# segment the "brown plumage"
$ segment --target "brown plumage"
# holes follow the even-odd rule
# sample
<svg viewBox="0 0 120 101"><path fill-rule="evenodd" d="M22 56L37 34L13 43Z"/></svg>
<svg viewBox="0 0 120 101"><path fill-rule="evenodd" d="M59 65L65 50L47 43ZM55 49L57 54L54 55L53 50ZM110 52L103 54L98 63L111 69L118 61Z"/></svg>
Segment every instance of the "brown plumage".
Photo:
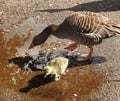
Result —
<svg viewBox="0 0 120 101"><path fill-rule="evenodd" d="M99 14L91 12L85 12L83 13L77 13L72 15L68 17L59 25L54 25L54 24L47 27L38 35L33 38L32 45L31 44L30 48L34 46L35 45L39 45L45 42L47 39L51 34L59 38L64 39L69 39L75 42L75 43L68 47L66 48L72 50L76 48L78 43L79 44L80 44L88 46L90 49L90 51L86 58L88 58L87 59L91 57L93 50L93 46L101 43L103 39L111 37L118 34L120 35L120 24L119 24L108 18ZM73 49L70 47L74 47Z"/></svg>

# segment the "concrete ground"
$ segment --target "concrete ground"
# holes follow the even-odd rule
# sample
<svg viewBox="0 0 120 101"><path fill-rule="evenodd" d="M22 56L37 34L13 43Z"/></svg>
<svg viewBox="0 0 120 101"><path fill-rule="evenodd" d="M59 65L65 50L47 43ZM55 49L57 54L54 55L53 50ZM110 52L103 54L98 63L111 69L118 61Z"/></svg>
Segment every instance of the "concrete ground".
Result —
<svg viewBox="0 0 120 101"><path fill-rule="evenodd" d="M59 24L68 16L75 12L90 11L99 13L119 22L120 14L120 0L33 0L0 0L0 101L120 101L120 46L120 37L116 36L112 38L105 40L101 45L95 46L94 50L93 59L90 64L86 64L78 66L73 66L73 68L68 68L66 74L62 76L59 81L54 81L47 79L49 78L44 79L43 76L44 76L43 71L38 70L30 71L26 71L20 68L24 67L24 64L14 65L16 64L9 64L9 60L18 57L22 57L22 62L26 63L26 59L27 55L35 55L40 53L53 52L64 49L63 48L71 42L70 40L61 40L51 36L46 42L43 46L38 46L32 50L28 50L31 41L33 36L41 32L47 25L55 23L55 24ZM76 53L88 52L86 47L82 46L76 50ZM19 59L15 61L20 61Z"/></svg>

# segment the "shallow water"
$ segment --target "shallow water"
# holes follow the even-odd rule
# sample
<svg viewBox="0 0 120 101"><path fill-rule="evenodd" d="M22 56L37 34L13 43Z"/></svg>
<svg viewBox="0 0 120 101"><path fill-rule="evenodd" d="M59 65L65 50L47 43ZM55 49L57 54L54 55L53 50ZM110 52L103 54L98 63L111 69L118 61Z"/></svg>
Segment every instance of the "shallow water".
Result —
<svg viewBox="0 0 120 101"><path fill-rule="evenodd" d="M5 36L6 37L8 33L9 32L4 32L4 34L0 34L1 45L0 46L0 53L2 53L0 56L0 71L0 75L1 79L0 79L4 85L11 89L16 89L14 90L22 92L26 92L29 94L25 95L35 99L39 99L47 101L53 100L60 101L65 98L65 101L73 99L84 99L89 98L91 92L97 91L99 86L100 86L104 77L100 72L94 70L92 65L86 65L92 63L92 60L87 62L77 63L73 54L73 57L67 56L67 55L66 52L55 52L54 49L52 55L48 54L47 57L49 58L45 58L46 56L45 54L39 55L31 55L31 56L27 54L29 56L20 56L20 54L15 54L19 51L19 47L23 46L26 41L29 40L30 36L28 33L27 37L16 34L11 38L9 40L3 37ZM44 71L42 71L42 68L46 65L48 61L57 56L62 55L60 54L65 54L62 56L66 56L70 59L70 62L69 67L65 75L62 75L61 79L58 81L53 81L53 79L49 77L45 78L44 77ZM57 43L53 43L55 44L51 44L51 49L57 45ZM3 33L2 29L0 33ZM40 60L43 59L44 61Z"/></svg>

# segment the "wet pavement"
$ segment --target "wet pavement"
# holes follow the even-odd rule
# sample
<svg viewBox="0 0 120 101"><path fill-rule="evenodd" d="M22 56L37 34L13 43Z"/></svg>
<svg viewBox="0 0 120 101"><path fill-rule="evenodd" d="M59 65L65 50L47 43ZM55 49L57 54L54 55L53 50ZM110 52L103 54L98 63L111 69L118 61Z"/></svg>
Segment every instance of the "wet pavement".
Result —
<svg viewBox="0 0 120 101"><path fill-rule="evenodd" d="M113 2L116 0L106 0L101 0L101 2L97 0L85 0L87 1L81 0L49 0L41 1L35 0L33 1L29 0L23 1L25 0L1 0L0 3L0 101L119 101L120 99L120 54L120 37L118 36L105 40L102 44L94 47L94 53L92 59L88 61L80 62L76 62L76 54L80 54L89 52L85 46L81 46L72 53L71 52L72 56L65 53L66 51L62 52L66 54L62 55L69 58L70 62L65 74L61 78L59 81L55 81L50 77L44 78L44 72L42 69L51 58L50 57L47 61L43 61L41 66L40 59L47 55L54 54L51 56L56 56L56 54L61 55L61 51L63 51L64 47L68 46L72 42L69 40L64 40L58 39L52 36L46 41L46 43L31 50L28 50L31 40L33 36L39 33L48 25L53 23L58 24L62 22L64 18L72 13L77 11L86 10L95 11L94 8L97 5L110 5L104 8L95 9L102 14L119 21L120 13L119 1L117 0L118 3ZM85 9L87 6L88 5L88 9Z"/></svg>

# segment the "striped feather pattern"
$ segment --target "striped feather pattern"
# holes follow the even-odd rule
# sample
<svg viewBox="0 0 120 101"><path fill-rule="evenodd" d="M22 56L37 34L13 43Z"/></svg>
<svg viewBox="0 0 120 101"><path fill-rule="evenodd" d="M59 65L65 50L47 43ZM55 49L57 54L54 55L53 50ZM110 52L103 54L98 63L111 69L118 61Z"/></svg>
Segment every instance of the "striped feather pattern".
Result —
<svg viewBox="0 0 120 101"><path fill-rule="evenodd" d="M84 44L85 45L90 46L94 45L99 44L102 42L102 39L111 37L117 34L120 34L120 25L115 23L111 20L106 17L103 16L99 14L91 12L85 12L81 14L81 13L74 14L66 18L63 23L58 27L60 27L59 29L65 30L63 31L68 37L68 38L74 41L78 38L76 37L80 37L79 39L80 43ZM68 29L65 27L69 27L69 29ZM68 30L70 31L67 31ZM67 34L68 33L70 34Z"/></svg>

